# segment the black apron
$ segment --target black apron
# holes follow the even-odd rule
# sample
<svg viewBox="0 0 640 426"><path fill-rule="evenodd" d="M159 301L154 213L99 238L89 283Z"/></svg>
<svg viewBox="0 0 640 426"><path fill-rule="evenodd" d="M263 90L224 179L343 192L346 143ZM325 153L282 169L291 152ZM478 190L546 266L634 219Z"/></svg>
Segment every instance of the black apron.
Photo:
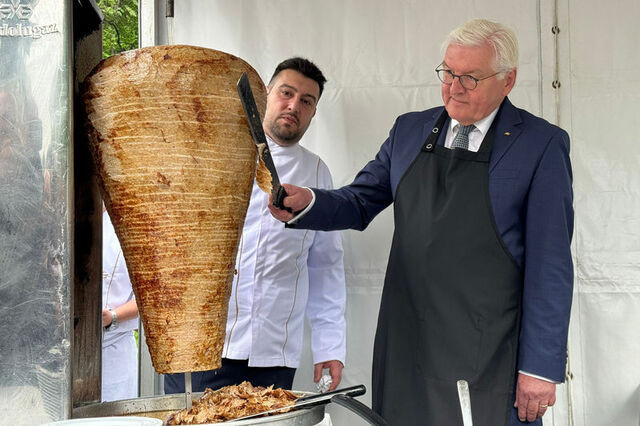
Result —
<svg viewBox="0 0 640 426"><path fill-rule="evenodd" d="M495 223L488 190L488 166L493 144L495 121L477 153L459 149L451 150L437 144L440 133L443 141L448 114L444 111L418 155L399 182L394 203L395 229L382 298L373 356L373 408L392 425L448 426L463 424L457 391L457 380L465 378L469 383L474 426L507 426L512 409L521 305L522 273L503 243Z"/></svg>

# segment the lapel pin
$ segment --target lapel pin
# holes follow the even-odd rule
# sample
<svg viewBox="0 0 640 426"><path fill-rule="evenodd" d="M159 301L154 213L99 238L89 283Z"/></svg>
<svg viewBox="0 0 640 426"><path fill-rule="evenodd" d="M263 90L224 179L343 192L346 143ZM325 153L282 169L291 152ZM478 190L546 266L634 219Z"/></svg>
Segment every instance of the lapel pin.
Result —
<svg viewBox="0 0 640 426"><path fill-rule="evenodd" d="M509 136L511 135L511 133L507 131L507 132L504 133L504 135Z"/></svg>

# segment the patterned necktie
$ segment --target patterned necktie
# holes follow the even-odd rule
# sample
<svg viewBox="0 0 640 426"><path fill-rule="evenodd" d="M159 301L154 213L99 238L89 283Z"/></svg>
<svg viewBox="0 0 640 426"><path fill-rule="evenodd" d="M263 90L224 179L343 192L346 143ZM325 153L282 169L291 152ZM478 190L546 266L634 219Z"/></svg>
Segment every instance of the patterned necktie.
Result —
<svg viewBox="0 0 640 426"><path fill-rule="evenodd" d="M458 131L452 143L451 148L461 148L466 150L468 149L469 141L468 135L476 126L472 125L463 126L465 125L459 125Z"/></svg>

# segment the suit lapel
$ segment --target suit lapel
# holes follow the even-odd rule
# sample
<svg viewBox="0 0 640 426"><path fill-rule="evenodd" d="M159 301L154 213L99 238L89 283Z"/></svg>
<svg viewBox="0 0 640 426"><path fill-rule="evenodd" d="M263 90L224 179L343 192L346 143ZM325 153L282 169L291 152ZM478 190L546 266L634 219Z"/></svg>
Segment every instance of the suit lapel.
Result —
<svg viewBox="0 0 640 426"><path fill-rule="evenodd" d="M519 136L522 130L519 126L522 120L518 111L506 97L496 119L496 123L494 143L489 166L489 172L490 174L513 143Z"/></svg>

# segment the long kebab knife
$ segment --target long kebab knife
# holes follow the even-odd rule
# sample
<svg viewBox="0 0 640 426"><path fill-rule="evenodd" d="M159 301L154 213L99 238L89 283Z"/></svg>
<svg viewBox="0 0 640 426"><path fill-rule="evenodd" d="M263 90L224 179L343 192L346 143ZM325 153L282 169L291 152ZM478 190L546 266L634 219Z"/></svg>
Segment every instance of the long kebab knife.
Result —
<svg viewBox="0 0 640 426"><path fill-rule="evenodd" d="M237 84L237 88L256 147L261 160L269 172L271 177L271 193L273 200L273 205L278 208L291 212L290 208L284 206L283 201L287 194L285 190L280 183L275 165L273 161L262 125L262 121L250 86L247 74L243 73Z"/></svg>

